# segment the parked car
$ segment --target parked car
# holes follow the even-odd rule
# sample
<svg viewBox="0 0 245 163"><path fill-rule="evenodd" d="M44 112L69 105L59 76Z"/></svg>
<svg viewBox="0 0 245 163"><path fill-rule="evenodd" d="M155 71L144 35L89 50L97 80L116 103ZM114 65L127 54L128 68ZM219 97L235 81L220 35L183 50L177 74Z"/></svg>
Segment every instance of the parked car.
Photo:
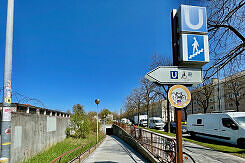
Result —
<svg viewBox="0 0 245 163"><path fill-rule="evenodd" d="M163 122L161 118L159 117L153 117L149 118L149 128L163 129L165 124Z"/></svg>
<svg viewBox="0 0 245 163"><path fill-rule="evenodd" d="M172 133L176 133L176 123L174 122L170 122L170 132ZM187 130L187 126L182 124L181 126L182 130L182 133L188 133ZM166 124L164 128L164 131L167 132L168 130L168 125Z"/></svg>
<svg viewBox="0 0 245 163"><path fill-rule="evenodd" d="M127 124L131 125L132 124L129 119L123 118L121 119L121 123Z"/></svg>
<svg viewBox="0 0 245 163"><path fill-rule="evenodd" d="M224 113L216 113L200 114L196 114L188 115L187 120L187 128L189 133L193 136L197 136L210 139L216 140L233 144L245 147L245 112L226 112Z"/></svg>
<svg viewBox="0 0 245 163"><path fill-rule="evenodd" d="M141 119L140 122L140 126L145 127L147 126L147 119Z"/></svg>

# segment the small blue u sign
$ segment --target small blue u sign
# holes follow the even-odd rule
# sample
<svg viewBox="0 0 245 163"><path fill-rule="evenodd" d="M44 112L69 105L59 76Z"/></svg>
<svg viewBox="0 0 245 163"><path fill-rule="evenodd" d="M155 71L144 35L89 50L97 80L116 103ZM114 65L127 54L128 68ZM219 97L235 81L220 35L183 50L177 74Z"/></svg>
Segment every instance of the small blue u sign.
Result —
<svg viewBox="0 0 245 163"><path fill-rule="evenodd" d="M178 79L178 71L170 71L170 75L171 79Z"/></svg>

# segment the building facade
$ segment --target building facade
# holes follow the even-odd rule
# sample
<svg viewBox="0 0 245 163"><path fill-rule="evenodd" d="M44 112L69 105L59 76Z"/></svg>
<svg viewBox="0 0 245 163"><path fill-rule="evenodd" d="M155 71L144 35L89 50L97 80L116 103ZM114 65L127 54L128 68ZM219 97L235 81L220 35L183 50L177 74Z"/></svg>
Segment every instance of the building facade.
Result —
<svg viewBox="0 0 245 163"><path fill-rule="evenodd" d="M187 115L189 114L204 113L204 109L206 109L206 113L215 112L222 112L230 110L234 111L245 112L245 71L240 72L222 79L212 79L210 84L207 85L202 87L191 90L192 98L192 99L186 110ZM184 119L185 112L183 111L182 115L182 119Z"/></svg>
<svg viewBox="0 0 245 163"><path fill-rule="evenodd" d="M163 122L167 122L167 100L161 100L157 102L155 102L150 104L149 109L148 115L149 119L151 117L158 117L162 118ZM174 121L175 119L175 114L174 107L170 104L169 108L170 112L170 121ZM146 115L147 113L147 111L145 107L144 106L141 110L140 108L140 115ZM132 117L131 115L129 118L132 122L134 116L137 116L137 113L134 113Z"/></svg>

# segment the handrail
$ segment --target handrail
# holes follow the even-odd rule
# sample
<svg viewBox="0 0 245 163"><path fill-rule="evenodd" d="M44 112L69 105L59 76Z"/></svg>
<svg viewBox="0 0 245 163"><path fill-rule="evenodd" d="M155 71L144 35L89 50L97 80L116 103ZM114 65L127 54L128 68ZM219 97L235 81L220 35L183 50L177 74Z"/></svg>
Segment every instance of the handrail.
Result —
<svg viewBox="0 0 245 163"><path fill-rule="evenodd" d="M167 162L176 162L176 153L175 155L177 149L176 146L176 138L157 133L141 128L137 128L136 126L131 126L124 124L115 122L114 124L122 128L126 132L130 135L151 153L160 161Z"/></svg>
<svg viewBox="0 0 245 163"><path fill-rule="evenodd" d="M86 145L82 145L80 146L65 153L64 153L55 159L50 162L51 163L55 163L58 159L59 161L59 163L60 163L60 162L62 158L63 157L68 154L76 150L85 146Z"/></svg>
<svg viewBox="0 0 245 163"><path fill-rule="evenodd" d="M75 151L86 146L87 145L89 144L84 144L86 145L82 145L71 150L65 153L64 153L50 162L51 163L55 163L57 161L60 163L62 158L70 153ZM98 143L98 144L96 144L91 147L85 151L81 153L80 154L80 155L76 157L71 160L72 161L76 160L78 157L80 162L80 157L85 153L88 151L90 151L90 149L95 147L96 149L96 146L101 143L104 139L104 136Z"/></svg>

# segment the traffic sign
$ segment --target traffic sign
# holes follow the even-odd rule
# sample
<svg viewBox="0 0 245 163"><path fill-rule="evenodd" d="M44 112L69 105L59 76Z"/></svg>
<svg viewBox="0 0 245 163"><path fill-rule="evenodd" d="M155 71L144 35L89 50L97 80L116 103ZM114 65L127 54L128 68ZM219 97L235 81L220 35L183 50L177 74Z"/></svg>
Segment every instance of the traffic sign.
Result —
<svg viewBox="0 0 245 163"><path fill-rule="evenodd" d="M178 11L179 17L179 25L180 33L190 32L207 33L207 19L206 8L204 7L195 6L185 5L181 5Z"/></svg>
<svg viewBox="0 0 245 163"><path fill-rule="evenodd" d="M190 102L191 98L191 94L189 90L185 86L181 85L175 85L171 87L168 93L168 98L170 102L174 107L179 108L183 108L187 106Z"/></svg>
<svg viewBox="0 0 245 163"><path fill-rule="evenodd" d="M180 54L179 61L185 63L189 64L192 62L194 62L196 64L203 65L208 62L209 62L209 52L208 37L207 35L203 35L185 34L181 34L180 39ZM182 65L184 65L183 63Z"/></svg>
<svg viewBox="0 0 245 163"><path fill-rule="evenodd" d="M155 69L149 72L145 75L145 78L153 82L155 82L161 84L195 84L202 83L202 73L201 68L190 68L186 67L170 66L160 66Z"/></svg>

